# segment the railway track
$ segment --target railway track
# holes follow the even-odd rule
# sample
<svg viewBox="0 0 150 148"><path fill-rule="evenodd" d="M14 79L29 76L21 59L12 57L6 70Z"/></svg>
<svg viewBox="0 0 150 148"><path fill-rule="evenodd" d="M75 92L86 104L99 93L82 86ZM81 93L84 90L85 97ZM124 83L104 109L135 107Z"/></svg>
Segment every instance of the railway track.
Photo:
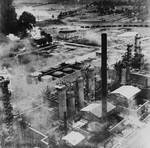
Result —
<svg viewBox="0 0 150 148"><path fill-rule="evenodd" d="M150 27L150 24L146 23L130 23L132 22L126 23L102 23L97 21L97 23L96 21L94 25L91 25L81 26L81 28L130 28L139 27L146 28Z"/></svg>
<svg viewBox="0 0 150 148"><path fill-rule="evenodd" d="M58 46L54 44L55 45L48 45L44 47L41 47L37 49L23 52L16 53L14 52L9 54L11 54L15 57L16 57L24 55L35 54L39 54L40 56L40 53L45 52L52 51Z"/></svg>

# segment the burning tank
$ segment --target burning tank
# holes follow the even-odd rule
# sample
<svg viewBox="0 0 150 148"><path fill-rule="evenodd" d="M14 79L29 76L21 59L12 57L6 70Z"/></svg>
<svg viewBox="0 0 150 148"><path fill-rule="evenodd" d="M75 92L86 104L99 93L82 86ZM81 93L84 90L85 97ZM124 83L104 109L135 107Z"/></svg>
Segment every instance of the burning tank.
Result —
<svg viewBox="0 0 150 148"><path fill-rule="evenodd" d="M46 33L46 32L43 31L41 38L35 39L33 39L34 43L35 46L41 48L39 47L44 47L48 45L52 45L52 40L53 42L52 37L51 35Z"/></svg>
<svg viewBox="0 0 150 148"><path fill-rule="evenodd" d="M32 31L30 32L31 36L31 38L33 41L33 45L38 48L39 48L52 45L53 41L51 34L49 34L44 31L40 28L38 27L34 27Z"/></svg>

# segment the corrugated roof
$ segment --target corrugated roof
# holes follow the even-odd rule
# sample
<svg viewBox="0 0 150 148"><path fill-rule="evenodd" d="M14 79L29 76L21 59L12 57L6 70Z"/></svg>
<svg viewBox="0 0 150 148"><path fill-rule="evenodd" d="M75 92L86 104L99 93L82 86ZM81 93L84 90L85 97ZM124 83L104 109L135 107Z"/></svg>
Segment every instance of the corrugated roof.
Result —
<svg viewBox="0 0 150 148"><path fill-rule="evenodd" d="M62 138L62 140L64 140L74 146L78 144L83 140L85 139L85 136L78 132L73 131L71 132L67 135Z"/></svg>
<svg viewBox="0 0 150 148"><path fill-rule="evenodd" d="M59 31L59 33L73 33L78 31L75 30L63 30Z"/></svg>
<svg viewBox="0 0 150 148"><path fill-rule="evenodd" d="M97 103L93 103L82 109L81 110L81 111L88 112L89 112L93 114L99 118L102 117L102 102L101 101ZM115 108L115 106L108 102L107 103L107 112L109 112Z"/></svg>
<svg viewBox="0 0 150 148"><path fill-rule="evenodd" d="M74 123L72 127L75 128L79 128L83 126L88 123L88 121L83 119L81 119L81 120L75 123Z"/></svg>
<svg viewBox="0 0 150 148"><path fill-rule="evenodd" d="M126 86L121 86L121 87L117 89L110 93L113 94L119 94L127 98L127 99L131 99L137 94L141 91L138 87L131 86L129 85L124 85Z"/></svg>

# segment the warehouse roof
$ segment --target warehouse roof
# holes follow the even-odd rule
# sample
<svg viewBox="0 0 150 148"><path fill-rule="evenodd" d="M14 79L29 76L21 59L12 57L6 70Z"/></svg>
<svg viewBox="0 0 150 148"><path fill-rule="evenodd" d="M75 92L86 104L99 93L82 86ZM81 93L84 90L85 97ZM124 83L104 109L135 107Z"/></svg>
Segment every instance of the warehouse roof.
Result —
<svg viewBox="0 0 150 148"><path fill-rule="evenodd" d="M78 144L83 140L85 139L85 136L78 132L73 131L71 132L62 138L62 140L64 140L70 144L74 146Z"/></svg>
<svg viewBox="0 0 150 148"><path fill-rule="evenodd" d="M93 103L91 104L82 109L80 110L84 112L89 112L93 114L99 118L102 117L102 102L100 101L101 102ZM107 112L109 112L115 108L115 106L108 102L107 103Z"/></svg>

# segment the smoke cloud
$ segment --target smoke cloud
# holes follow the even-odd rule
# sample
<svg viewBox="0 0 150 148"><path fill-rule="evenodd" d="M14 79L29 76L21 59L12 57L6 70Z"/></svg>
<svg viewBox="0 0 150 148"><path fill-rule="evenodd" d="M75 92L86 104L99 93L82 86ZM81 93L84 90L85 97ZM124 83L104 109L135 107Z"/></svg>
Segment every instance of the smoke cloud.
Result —
<svg viewBox="0 0 150 148"><path fill-rule="evenodd" d="M13 5L13 0L0 0L0 32L7 34L9 33L13 33L15 32L15 28L17 24L17 17L14 6Z"/></svg>
<svg viewBox="0 0 150 148"><path fill-rule="evenodd" d="M84 38L88 40L89 42L94 44L97 45L101 45L101 38L100 34L96 33L92 31L87 31L84 36Z"/></svg>

